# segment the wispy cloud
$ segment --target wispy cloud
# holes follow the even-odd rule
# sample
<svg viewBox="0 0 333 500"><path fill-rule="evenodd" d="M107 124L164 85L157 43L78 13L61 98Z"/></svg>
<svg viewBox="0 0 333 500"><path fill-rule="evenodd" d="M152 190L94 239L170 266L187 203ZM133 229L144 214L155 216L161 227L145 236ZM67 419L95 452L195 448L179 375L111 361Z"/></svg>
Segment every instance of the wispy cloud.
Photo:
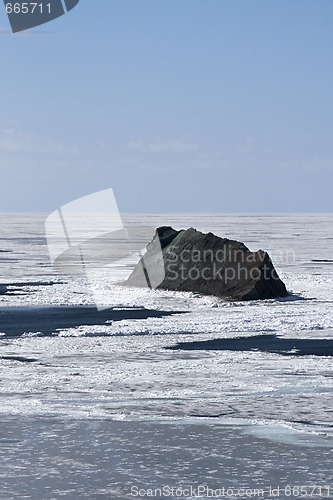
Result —
<svg viewBox="0 0 333 500"><path fill-rule="evenodd" d="M244 140L240 147L240 151L244 154L249 154L252 150L254 146L257 142L257 138L252 136L247 136Z"/></svg>
<svg viewBox="0 0 333 500"><path fill-rule="evenodd" d="M137 149L142 149L154 152L164 152L171 151L175 152L188 151L193 151L197 149L197 145L196 143L184 140L175 140L171 141L159 139L151 142L147 142L140 139L130 142L129 147Z"/></svg>
<svg viewBox="0 0 333 500"><path fill-rule="evenodd" d="M147 146L146 142L142 140L138 139L139 140L134 140L129 143L129 146L132 148L137 149L146 148Z"/></svg>
<svg viewBox="0 0 333 500"><path fill-rule="evenodd" d="M197 149L197 144L180 141L158 141L160 142L155 142L151 144L149 144L149 148L150 150L155 152L166 151L192 151Z"/></svg>
<svg viewBox="0 0 333 500"><path fill-rule="evenodd" d="M39 136L34 134L30 134L23 130L19 129L12 128L4 130L2 134L0 134L0 151L5 152L16 152L20 151L31 152L46 152L51 153L60 152L64 150L64 145L60 144L56 145L50 141L46 140Z"/></svg>
<svg viewBox="0 0 333 500"><path fill-rule="evenodd" d="M304 174L314 174L319 173L329 172L333 171L333 157L318 157L316 158L310 158L301 160L287 161L282 161L277 163L277 167L282 170L287 171L293 171L298 172Z"/></svg>

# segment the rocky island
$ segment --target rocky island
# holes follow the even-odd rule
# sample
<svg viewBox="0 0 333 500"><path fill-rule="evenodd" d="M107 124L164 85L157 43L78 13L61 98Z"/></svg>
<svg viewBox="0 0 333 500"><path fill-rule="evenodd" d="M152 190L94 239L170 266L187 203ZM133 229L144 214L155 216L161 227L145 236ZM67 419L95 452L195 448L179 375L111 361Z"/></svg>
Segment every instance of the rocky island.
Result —
<svg viewBox="0 0 333 500"><path fill-rule="evenodd" d="M216 296L228 300L241 300L270 299L278 297L285 297L289 295L285 285L279 277L267 252L260 250L252 252L241 242L219 237L210 232L205 234L192 228L178 231L170 227L163 227L157 229L153 239L146 248L146 252L129 277L123 285L139 287L148 287L177 291L187 291Z"/></svg>

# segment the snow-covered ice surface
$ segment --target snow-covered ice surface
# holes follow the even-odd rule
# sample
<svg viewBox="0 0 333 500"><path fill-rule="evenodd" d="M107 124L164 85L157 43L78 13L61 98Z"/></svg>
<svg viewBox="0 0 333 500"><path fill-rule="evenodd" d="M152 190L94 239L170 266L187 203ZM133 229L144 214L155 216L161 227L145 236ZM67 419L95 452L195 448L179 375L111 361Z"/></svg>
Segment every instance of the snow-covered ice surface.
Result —
<svg viewBox="0 0 333 500"><path fill-rule="evenodd" d="M173 316L108 322L104 324L59 329L48 338L33 330L17 338L8 337L1 327L1 307L92 305L94 297L84 276L72 277L55 273L50 264L44 233L45 215L7 214L0 217L0 284L8 284L9 293L0 297L0 458L0 499L71 499L132 498L131 487L136 485L142 489L207 485L211 488L264 488L264 497L270 498L269 488L306 485L313 498L333 496L332 448L333 442L333 368L331 356L299 356L295 351L284 355L257 350L169 350L178 343L274 334L284 339L333 340L333 215L135 215L122 217L126 225L171 225L177 229L192 227L244 242L253 251L260 249L268 251L279 274L292 294L287 299L228 303L218 299L183 293L126 288L110 283L107 278L94 284L106 304L122 309L143 307L159 311L175 311ZM119 279L126 277L133 263L117 271ZM195 498L194 493L179 492L173 498ZM285 498L289 494L281 490L279 496ZM323 488L310 491L310 485ZM206 491L199 498L210 498Z"/></svg>

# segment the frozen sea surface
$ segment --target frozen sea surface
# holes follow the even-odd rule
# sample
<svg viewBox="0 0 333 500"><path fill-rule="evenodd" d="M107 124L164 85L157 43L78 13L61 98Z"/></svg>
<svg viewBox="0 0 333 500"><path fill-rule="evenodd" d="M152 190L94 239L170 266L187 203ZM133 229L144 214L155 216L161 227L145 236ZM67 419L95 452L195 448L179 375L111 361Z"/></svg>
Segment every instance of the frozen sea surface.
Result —
<svg viewBox="0 0 333 500"><path fill-rule="evenodd" d="M270 498L269 487L308 486L307 497L333 496L332 448L333 442L333 367L332 363L333 321L333 215L139 215L123 217L126 224L171 225L177 229L191 227L242 241L252 250L266 249L291 295L287 299L230 303L215 298L175 292L127 289L111 283L107 278L94 284L110 309L96 315L103 320L89 320L82 312L79 323L67 324L61 311L92 311L93 297L85 276L58 275L50 266L44 234L44 215L1 215L0 222L0 282L8 286L9 293L0 297L0 444L0 499L132 498L131 487L136 485L142 489L207 485L211 488L234 488L232 495L237 498L236 488L264 488L264 497ZM49 308L60 313L45 337L45 323L39 319ZM10 337L9 316L23 327L20 336ZM119 270L119 279L130 273L132 262ZM36 318L32 322L21 315L24 310ZM280 497L288 497L289 489L278 492ZM176 498L196 498L183 493ZM325 344L326 353L317 349ZM147 308L152 313L141 316ZM210 498L205 492L200 498Z"/></svg>

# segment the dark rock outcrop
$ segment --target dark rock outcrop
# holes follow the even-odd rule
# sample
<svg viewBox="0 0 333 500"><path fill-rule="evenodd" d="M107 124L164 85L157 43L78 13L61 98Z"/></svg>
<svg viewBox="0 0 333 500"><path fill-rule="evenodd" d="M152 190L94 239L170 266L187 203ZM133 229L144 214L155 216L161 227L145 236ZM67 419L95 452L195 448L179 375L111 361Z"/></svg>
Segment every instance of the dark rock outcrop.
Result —
<svg viewBox="0 0 333 500"><path fill-rule="evenodd" d="M204 234L192 228L185 230L177 231L170 227L161 227L156 230L154 238L148 246L145 254L124 284L129 286L146 287L153 283L155 288L170 290L197 292L206 295L212 295L229 300L241 300L268 299L278 297L284 297L288 295L285 285L278 276L268 254L261 250L252 253L243 243L216 236L212 233ZM161 266L166 274L160 279L156 278L161 275Z"/></svg>

